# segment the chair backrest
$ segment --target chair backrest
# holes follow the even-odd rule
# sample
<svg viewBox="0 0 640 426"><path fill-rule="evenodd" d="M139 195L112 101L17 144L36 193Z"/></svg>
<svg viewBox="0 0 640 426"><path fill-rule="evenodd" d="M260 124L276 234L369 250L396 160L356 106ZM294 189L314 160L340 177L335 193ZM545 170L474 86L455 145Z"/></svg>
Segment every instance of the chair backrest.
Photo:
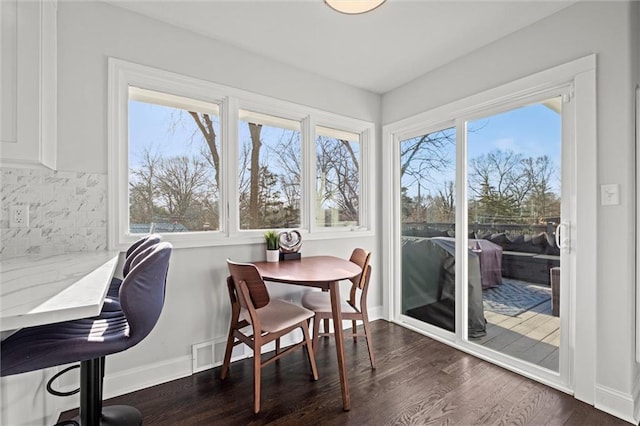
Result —
<svg viewBox="0 0 640 426"><path fill-rule="evenodd" d="M142 238L141 238L132 244L128 249L125 256L125 260L123 265L123 269L122 273L125 278L131 268L131 264L136 255L143 251L147 248L160 242L161 240L161 236L157 234L151 234Z"/></svg>
<svg viewBox="0 0 640 426"><path fill-rule="evenodd" d="M362 275L364 277L362 281L363 284L361 290L362 290L361 297L361 306L363 305L362 304L366 303L366 299L368 290L368 286L371 274L371 265L367 265L365 270Z"/></svg>
<svg viewBox="0 0 640 426"><path fill-rule="evenodd" d="M131 264L131 269L123 281L120 290L120 300L121 308L126 317L129 327L130 346L136 344L146 337L154 327L158 320L163 308L165 297L167 272L173 245L167 242L160 242L147 248L136 255Z"/></svg>
<svg viewBox="0 0 640 426"><path fill-rule="evenodd" d="M232 276L228 276L226 280L227 286L228 291L232 308L237 305L239 304L235 289L234 281Z"/></svg>
<svg viewBox="0 0 640 426"><path fill-rule="evenodd" d="M361 267L363 272L355 277L351 278L353 285L359 287L357 288L363 289L365 281L365 275L364 273L366 268L369 263L371 255L371 252L368 251L361 248L357 248L353 250L350 259L350 261L356 264Z"/></svg>
<svg viewBox="0 0 640 426"><path fill-rule="evenodd" d="M247 263L238 263L227 259L228 268L234 283L238 299L240 304L243 308L248 309L247 302L242 295L240 289L240 282L243 281L246 283L254 309L258 309L265 306L269 303L270 299L266 286L258 270L253 264Z"/></svg>

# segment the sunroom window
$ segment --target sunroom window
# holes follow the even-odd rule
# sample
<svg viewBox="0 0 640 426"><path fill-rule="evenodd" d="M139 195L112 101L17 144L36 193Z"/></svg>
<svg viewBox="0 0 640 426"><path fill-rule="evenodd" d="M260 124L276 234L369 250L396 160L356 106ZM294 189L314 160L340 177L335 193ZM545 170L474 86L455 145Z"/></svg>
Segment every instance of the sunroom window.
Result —
<svg viewBox="0 0 640 426"><path fill-rule="evenodd" d="M298 228L301 223L301 188L300 184L301 172L301 122L283 118L239 109L238 134L239 145L238 154L238 188L240 223L240 229Z"/></svg>
<svg viewBox="0 0 640 426"><path fill-rule="evenodd" d="M129 87L129 147L128 151L129 169L129 233L140 234L151 232L172 233L220 230L219 188L220 150L219 105L135 87Z"/></svg>
<svg viewBox="0 0 640 426"><path fill-rule="evenodd" d="M316 126L316 226L330 228L336 227L359 226L360 186L360 135L352 132L343 131L321 126Z"/></svg>
<svg viewBox="0 0 640 426"><path fill-rule="evenodd" d="M109 247L124 248L141 235L155 230L177 247L192 247L229 244L264 243L264 229L296 229L305 235L305 239L326 238L335 233L357 237L374 231L374 189L368 184L374 157L374 123L347 117L190 77L110 58L109 63Z"/></svg>

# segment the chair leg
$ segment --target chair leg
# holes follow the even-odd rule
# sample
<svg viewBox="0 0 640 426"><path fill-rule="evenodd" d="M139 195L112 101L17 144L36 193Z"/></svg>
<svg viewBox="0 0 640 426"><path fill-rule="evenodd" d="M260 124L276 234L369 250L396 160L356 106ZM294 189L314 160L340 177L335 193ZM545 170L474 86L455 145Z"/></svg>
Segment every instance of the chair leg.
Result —
<svg viewBox="0 0 640 426"><path fill-rule="evenodd" d="M230 364L230 360L232 352L234 345L234 330L233 325L230 328L229 335L227 341L223 363L220 373L220 379L225 380L228 374Z"/></svg>
<svg viewBox="0 0 640 426"><path fill-rule="evenodd" d="M134 407L122 405L115 405L102 408L102 375L104 371L105 362L104 357L87 360L81 362L80 373L80 415L72 420L81 425L99 425L138 426L142 424L142 414Z"/></svg>
<svg viewBox="0 0 640 426"><path fill-rule="evenodd" d="M254 413L258 413L260 411L261 389L261 346L256 343L254 349L253 359L254 369Z"/></svg>
<svg viewBox="0 0 640 426"><path fill-rule="evenodd" d="M301 326L304 337L306 344L304 349L306 350L311 368L314 380L318 380L318 375L316 363L315 358L314 350L312 347L312 343L308 328L308 323L306 323L302 326Z"/></svg>
<svg viewBox="0 0 640 426"><path fill-rule="evenodd" d="M357 342L357 335L356 337L357 329L357 322L356 320L352 320L352 328L353 338L354 342Z"/></svg>
<svg viewBox="0 0 640 426"><path fill-rule="evenodd" d="M80 425L95 425L99 424L101 413L101 402L100 397L101 393L100 389L102 369L102 362L100 358L96 358L81 362L81 373L80 412Z"/></svg>
<svg viewBox="0 0 640 426"><path fill-rule="evenodd" d="M100 386L99 393L100 406L100 411L101 413L103 409L103 405L102 403L103 399L104 379L106 367L106 356L102 356L101 358L100 356Z"/></svg>
<svg viewBox="0 0 640 426"><path fill-rule="evenodd" d="M313 328L312 345L312 349L315 355L317 353L318 345L318 339L320 319L317 314L313 319Z"/></svg>
<svg viewBox="0 0 640 426"><path fill-rule="evenodd" d="M365 315L363 318L363 326L370 359L372 369L376 369L376 365L375 360L373 349L373 344L371 334L370 325L367 317Z"/></svg>
<svg viewBox="0 0 640 426"><path fill-rule="evenodd" d="M324 328L324 333L330 333L330 327L329 320L328 318L324 318L324 325L323 330Z"/></svg>

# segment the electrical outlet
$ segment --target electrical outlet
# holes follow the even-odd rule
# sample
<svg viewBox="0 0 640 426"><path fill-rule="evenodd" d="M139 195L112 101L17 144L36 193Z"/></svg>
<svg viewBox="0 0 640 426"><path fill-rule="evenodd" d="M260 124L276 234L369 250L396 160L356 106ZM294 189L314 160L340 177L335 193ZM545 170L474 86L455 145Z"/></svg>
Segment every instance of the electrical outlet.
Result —
<svg viewBox="0 0 640 426"><path fill-rule="evenodd" d="M12 205L10 209L10 227L29 227L29 204L26 205Z"/></svg>

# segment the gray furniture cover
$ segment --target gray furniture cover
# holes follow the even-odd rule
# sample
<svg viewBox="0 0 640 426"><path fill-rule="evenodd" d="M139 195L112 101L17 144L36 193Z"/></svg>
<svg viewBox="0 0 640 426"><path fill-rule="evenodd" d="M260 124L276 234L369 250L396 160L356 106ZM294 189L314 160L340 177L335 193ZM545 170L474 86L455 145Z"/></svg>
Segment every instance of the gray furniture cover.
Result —
<svg viewBox="0 0 640 426"><path fill-rule="evenodd" d="M402 237L402 313L450 331L455 332L455 243L454 239L442 238ZM486 322L484 315L481 274L478 254L468 249L469 259L469 281L468 290L469 294L468 331L469 337L480 337L486 335Z"/></svg>

